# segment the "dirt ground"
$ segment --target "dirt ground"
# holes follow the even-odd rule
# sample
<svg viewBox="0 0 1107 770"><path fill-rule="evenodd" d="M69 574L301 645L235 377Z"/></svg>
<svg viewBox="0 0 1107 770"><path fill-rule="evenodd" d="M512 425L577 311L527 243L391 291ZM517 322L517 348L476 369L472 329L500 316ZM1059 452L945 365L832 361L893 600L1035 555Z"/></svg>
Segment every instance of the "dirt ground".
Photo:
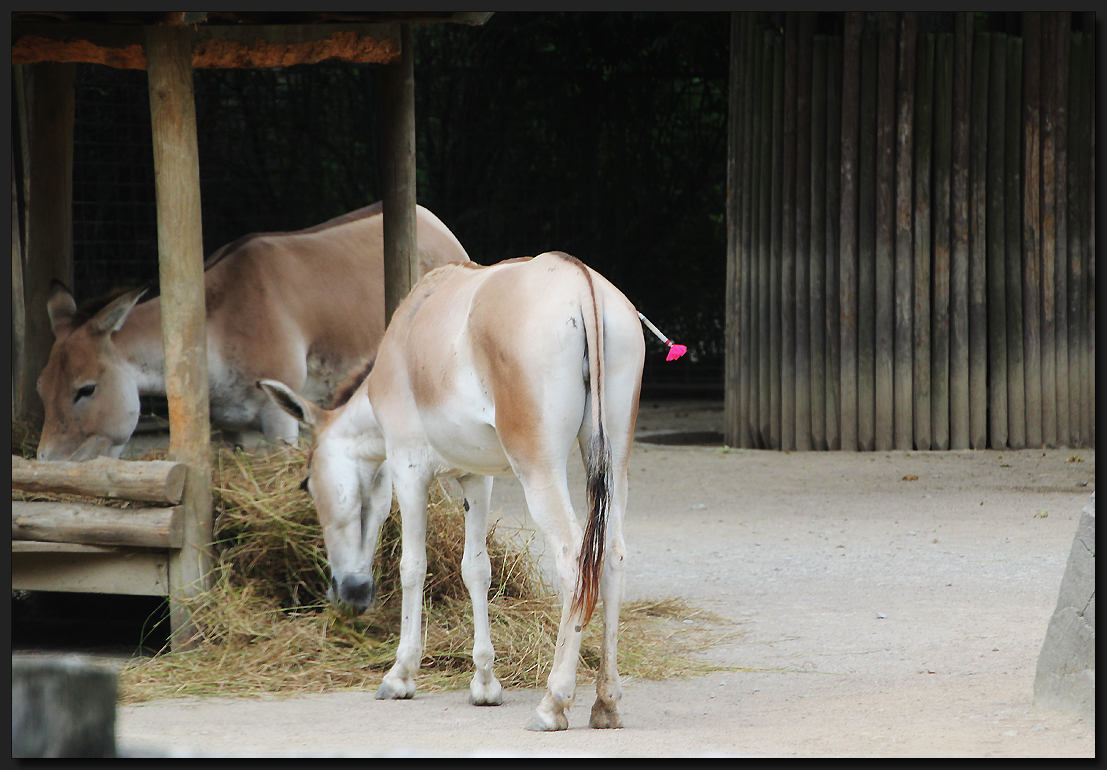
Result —
<svg viewBox="0 0 1107 770"><path fill-rule="evenodd" d="M1095 724L1032 705L1035 667L1080 514L1095 488L1095 450L832 453L788 453L638 442L632 454L630 508L624 529L629 551L627 599L679 597L719 618L708 630L730 636L704 656L726 670L678 681L624 681L622 730L598 731L586 727L594 685L581 678L568 731L550 735L525 731L541 691L508 691L500 708L472 708L465 692L422 694L407 702L375 701L372 692L350 691L308 697L173 699L119 707L117 738L124 753L189 757L552 756L638 757L767 756L1095 757ZM644 402L639 421L640 440L665 432L720 432L722 404L709 402ZM516 480L497 480L493 504L503 528L531 528ZM582 474L576 461L570 464L577 506L583 498ZM695 633L699 619L676 631Z"/></svg>

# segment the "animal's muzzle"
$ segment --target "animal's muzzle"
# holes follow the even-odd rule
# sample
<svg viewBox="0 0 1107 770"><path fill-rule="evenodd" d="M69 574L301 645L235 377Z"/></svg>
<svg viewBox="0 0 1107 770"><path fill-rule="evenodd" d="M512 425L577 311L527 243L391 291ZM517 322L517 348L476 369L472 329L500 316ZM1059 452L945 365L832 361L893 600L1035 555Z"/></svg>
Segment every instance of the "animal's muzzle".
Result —
<svg viewBox="0 0 1107 770"><path fill-rule="evenodd" d="M340 581L332 576L331 581L331 588L327 595L329 599L349 606L359 615L368 608L375 598L376 588L375 584L371 577L356 574L343 576Z"/></svg>

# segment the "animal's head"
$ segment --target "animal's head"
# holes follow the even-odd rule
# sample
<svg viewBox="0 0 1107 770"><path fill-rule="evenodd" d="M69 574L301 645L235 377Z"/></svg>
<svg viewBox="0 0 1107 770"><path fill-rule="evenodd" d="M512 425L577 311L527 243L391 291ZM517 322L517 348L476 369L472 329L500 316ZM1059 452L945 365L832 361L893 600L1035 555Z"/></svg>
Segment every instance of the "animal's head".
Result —
<svg viewBox="0 0 1107 770"><path fill-rule="evenodd" d="M71 293L59 282L52 283L47 308L55 338L47 363L37 380L37 389L45 407L45 419L38 450L39 460L84 460L103 455L117 458L136 427L139 416L139 393L134 374L113 344L112 335L121 328L145 289L138 289L119 296L82 323Z"/></svg>
<svg viewBox="0 0 1107 770"><path fill-rule="evenodd" d="M328 599L347 606L360 615L375 599L376 588L372 568L380 530L391 509L392 481L371 413L372 407L364 396L332 410L322 409L278 381L263 379L256 384L279 406L311 431L312 442L304 485L313 499L323 532L331 576ZM364 419L354 419L359 410L362 418L369 416L370 428L366 432Z"/></svg>

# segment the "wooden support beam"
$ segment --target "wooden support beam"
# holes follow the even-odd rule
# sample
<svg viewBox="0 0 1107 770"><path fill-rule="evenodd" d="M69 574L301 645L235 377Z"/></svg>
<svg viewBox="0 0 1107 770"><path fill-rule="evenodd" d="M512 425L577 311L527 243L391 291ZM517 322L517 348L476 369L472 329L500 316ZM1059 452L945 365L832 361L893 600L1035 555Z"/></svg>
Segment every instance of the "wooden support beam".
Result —
<svg viewBox="0 0 1107 770"><path fill-rule="evenodd" d="M12 489L28 492L55 492L113 499L121 499L175 505L181 501L186 477L187 465L166 461L125 461L102 457L85 462L47 462L33 461L12 455Z"/></svg>
<svg viewBox="0 0 1107 770"><path fill-rule="evenodd" d="M29 541L14 541L12 545L12 588L17 590L164 596L169 594L168 565L169 557L166 551L129 548L109 548L85 545L48 543Z"/></svg>
<svg viewBox="0 0 1107 770"><path fill-rule="evenodd" d="M381 122L382 144L381 149L385 300L386 319L390 319L396 308L419 278L416 224L416 201L413 44L411 24L402 24L401 29L401 54L398 62L383 69L381 88Z"/></svg>
<svg viewBox="0 0 1107 770"><path fill-rule="evenodd" d="M183 510L178 506L157 508L122 508L79 502L32 502L12 501L12 540L19 540L111 546L127 546L153 548L166 550L180 548L182 543Z"/></svg>
<svg viewBox="0 0 1107 770"><path fill-rule="evenodd" d="M212 528L211 461L206 323L196 122L192 81L190 28L153 25L146 33L158 220L159 274L162 301L166 383L170 418L169 460L185 463L189 467L183 500L184 518L181 548L173 554L170 567L170 612L172 643L175 650L189 645L194 633L183 602L210 585Z"/></svg>
<svg viewBox="0 0 1107 770"><path fill-rule="evenodd" d="M71 286L73 263L72 238L72 178L75 65L49 62L24 69L23 75L30 74L30 84L27 90L30 106L28 167L23 172L29 181L26 203L28 209L24 271L25 334L24 363L20 372L16 398L22 418L40 425L45 411L36 390L36 382L55 340L46 309L51 283L55 278Z"/></svg>

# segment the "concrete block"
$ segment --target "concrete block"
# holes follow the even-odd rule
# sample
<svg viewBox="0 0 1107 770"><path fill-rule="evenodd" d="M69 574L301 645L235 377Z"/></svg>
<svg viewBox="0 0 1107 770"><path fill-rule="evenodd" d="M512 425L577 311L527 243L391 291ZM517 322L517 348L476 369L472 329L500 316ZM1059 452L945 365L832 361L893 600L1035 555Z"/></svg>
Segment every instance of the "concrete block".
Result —
<svg viewBox="0 0 1107 770"><path fill-rule="evenodd" d="M116 671L96 665L79 655L13 655L12 661L12 758L104 758L116 756L115 722L118 685Z"/></svg>
<svg viewBox="0 0 1107 770"><path fill-rule="evenodd" d="M1050 621L1038 662L1034 686L1034 701L1036 705L1054 708L1079 715L1093 725L1095 720L1095 498L1093 492L1090 503L1083 510L1071 548L1055 611Z"/></svg>

